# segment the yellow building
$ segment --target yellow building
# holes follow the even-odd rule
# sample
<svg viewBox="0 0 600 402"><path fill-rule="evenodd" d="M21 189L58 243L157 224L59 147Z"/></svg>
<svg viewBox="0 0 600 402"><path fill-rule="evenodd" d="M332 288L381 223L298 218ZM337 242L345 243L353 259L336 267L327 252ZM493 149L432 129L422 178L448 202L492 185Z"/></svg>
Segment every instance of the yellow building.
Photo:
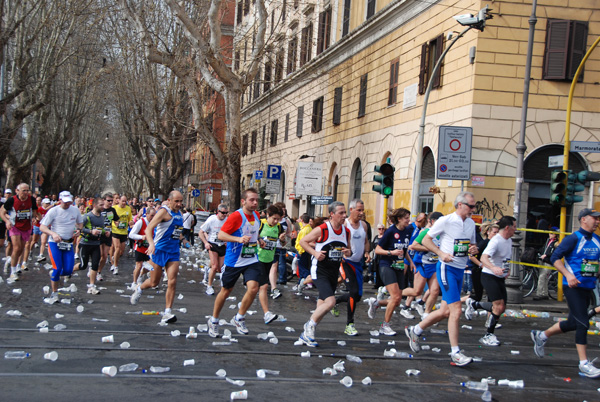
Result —
<svg viewBox="0 0 600 402"><path fill-rule="evenodd" d="M487 220L513 214L517 157L516 147L519 140L529 24L532 6L529 1L499 0L489 3L494 19L488 21L484 31L470 30L448 52L429 99L423 149L416 149L425 88L435 61L449 42L447 34L464 30L452 16L477 12L488 3L470 0L420 1L335 0L312 2L289 1L271 5L272 39L262 70L245 97L242 122L244 186L254 184L252 173L273 164L283 166L282 191L271 198L285 201L292 216L313 211L307 197L300 197L294 183L299 161L322 162L322 194L346 203L357 197L364 199L368 219L373 225L382 221L382 196L372 191L374 167L389 158L396 169L393 195L389 207L410 207L415 169L423 169L419 197L420 210L450 212L455 195L463 188L476 194L477 211ZM562 154L569 82L584 53L600 34L600 2L593 0L540 0L537 7L526 136L525 168L520 225L525 225L526 211L555 225L557 210L549 205L550 177L547 157ZM600 48L587 61L582 81L577 85L573 105L571 141L600 142ZM456 180L436 180L439 126L473 127L470 179L463 182ZM570 169L600 171L598 153L571 153ZM595 192L586 187L584 202L574 205L574 212L600 201ZM417 152L423 152L423 166L416 167ZM428 192L432 186L440 187L438 195ZM237 17L240 27L245 19Z"/></svg>

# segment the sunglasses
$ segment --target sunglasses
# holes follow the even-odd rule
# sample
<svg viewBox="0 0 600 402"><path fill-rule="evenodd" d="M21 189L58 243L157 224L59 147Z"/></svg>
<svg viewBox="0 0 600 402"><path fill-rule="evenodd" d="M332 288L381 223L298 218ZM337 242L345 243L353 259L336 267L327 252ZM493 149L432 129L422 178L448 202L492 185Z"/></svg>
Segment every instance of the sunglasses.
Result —
<svg viewBox="0 0 600 402"><path fill-rule="evenodd" d="M218 211L218 212L223 214L226 215L230 212L228 211Z"/></svg>
<svg viewBox="0 0 600 402"><path fill-rule="evenodd" d="M469 207L471 209L475 209L476 207L476 205L467 204L463 204Z"/></svg>
<svg viewBox="0 0 600 402"><path fill-rule="evenodd" d="M108 199L104 201L109 202L113 202L112 198L111 200L109 200Z"/></svg>

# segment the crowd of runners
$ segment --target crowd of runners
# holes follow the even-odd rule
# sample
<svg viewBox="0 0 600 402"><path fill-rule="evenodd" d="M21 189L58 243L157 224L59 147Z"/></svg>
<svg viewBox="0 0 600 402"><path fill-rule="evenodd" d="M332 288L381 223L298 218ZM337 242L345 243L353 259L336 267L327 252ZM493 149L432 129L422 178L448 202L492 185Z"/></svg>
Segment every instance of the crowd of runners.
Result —
<svg viewBox="0 0 600 402"><path fill-rule="evenodd" d="M346 324L342 332L349 336L359 335L354 319L362 297L365 281L377 289L376 296L362 303L370 319L375 319L380 309L384 311L379 332L386 336L396 336L400 319L411 350L418 354L423 331L443 320L447 321L451 363L463 367L474 360L459 347L460 319L472 320L476 310L487 310L488 316L480 344L497 348L501 343L495 333L507 302L505 280L510 270L516 221L508 215L479 229L470 217L475 207L475 195L462 191L454 201L454 211L444 216L439 212L415 214L417 218L411 222L411 211L399 207L388 214L387 227L380 223L374 236L365 217L365 205L361 199L353 199L348 206L334 200L323 218L306 215L291 220L282 202L258 212L259 194L254 188L245 189L241 196L241 208L232 212L224 203L195 231L197 219L193 211L184 209L182 193L173 190L164 201L150 198L145 201L110 193L91 199L75 197L68 191L49 197L33 197L27 184L21 183L14 191L6 189L0 209L0 245L5 245L4 272L8 282L27 280L28 263L50 261L51 294L43 300L50 305L59 301L59 282L78 270L87 272L87 293L99 295L97 283L103 279L105 265L109 266L109 275L120 275L131 284L130 304L137 304L145 290L156 287L164 280L167 285L162 322L172 323L177 320L173 308L179 270L181 248L193 247L196 236L211 258L203 282L205 294L214 298L214 306L207 323L209 336L218 338L220 317L226 300L242 275L245 293L231 322L239 334L249 334L245 315L258 294L266 325L279 318L270 306L279 298L288 279L286 256L291 248L296 256L292 264L297 293L313 286L318 292L317 305L308 318L298 341L310 347L318 346L316 328L329 312L338 317L342 303L346 308ZM565 294L569 308L569 317L544 331L531 331L535 355L543 357L546 340L557 334L574 331L580 373L590 378L600 377L600 372L587 357L587 333L590 318L596 311L588 309L599 271L600 239L594 232L598 228L600 213L587 207L579 213L580 228L558 245L549 259L551 264L563 274ZM128 246L136 261L133 273L120 271L119 264ZM474 291L467 295L461 294L465 269L472 271ZM391 323L397 308L400 318ZM411 326L416 314L419 322Z"/></svg>

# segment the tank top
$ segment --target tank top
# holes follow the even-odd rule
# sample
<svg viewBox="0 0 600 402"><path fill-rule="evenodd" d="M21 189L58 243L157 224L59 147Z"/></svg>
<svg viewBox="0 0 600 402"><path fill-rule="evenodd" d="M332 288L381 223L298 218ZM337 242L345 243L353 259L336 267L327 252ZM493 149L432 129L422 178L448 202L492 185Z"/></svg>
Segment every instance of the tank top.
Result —
<svg viewBox="0 0 600 402"><path fill-rule="evenodd" d="M241 208L236 211L241 215L242 223L239 229L232 234L235 236L250 236L250 241L246 244L242 244L234 242L227 242L227 248L224 262L226 266L233 267L244 267L258 262L257 253L257 244L260 225L260 218L256 212L253 212L254 218L254 222L249 222Z"/></svg>
<svg viewBox="0 0 600 402"><path fill-rule="evenodd" d="M183 220L181 212L176 213L166 206L164 206L158 209L165 208L172 218L168 221L160 222L156 227L154 235L155 248L170 253L175 253L179 252L179 241L183 226Z"/></svg>
<svg viewBox="0 0 600 402"><path fill-rule="evenodd" d="M134 247L135 251L137 251L145 254L149 245L147 241L148 240L137 240L135 243ZM141 236L145 235L145 231L148 223L146 218L142 218L142 220L141 227L138 233Z"/></svg>
<svg viewBox="0 0 600 402"><path fill-rule="evenodd" d="M318 270L325 270L331 272L336 272L336 276L343 258L342 248L346 248L348 245L348 239L349 231L344 224L337 233L329 221L328 221L319 226L321 229L321 237L316 241L315 248L316 251L325 251L326 257L321 261L319 261L315 258L312 259L312 266Z"/></svg>
<svg viewBox="0 0 600 402"><path fill-rule="evenodd" d="M364 228L363 222L359 220L359 225L358 229L354 229L352 225L348 219L346 219L345 226L350 232L350 243L352 251L352 255L346 259L353 262L361 262L364 255L365 249L365 241L367 234Z"/></svg>

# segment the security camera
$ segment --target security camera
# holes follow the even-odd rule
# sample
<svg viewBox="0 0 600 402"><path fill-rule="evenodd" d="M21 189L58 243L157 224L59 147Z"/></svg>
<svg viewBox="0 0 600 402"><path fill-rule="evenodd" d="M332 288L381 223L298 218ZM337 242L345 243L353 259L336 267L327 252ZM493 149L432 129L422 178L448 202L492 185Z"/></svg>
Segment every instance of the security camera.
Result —
<svg viewBox="0 0 600 402"><path fill-rule="evenodd" d="M453 18L457 20L458 23L464 26L469 26L477 24L480 20L472 14L461 14L463 15L454 16Z"/></svg>

